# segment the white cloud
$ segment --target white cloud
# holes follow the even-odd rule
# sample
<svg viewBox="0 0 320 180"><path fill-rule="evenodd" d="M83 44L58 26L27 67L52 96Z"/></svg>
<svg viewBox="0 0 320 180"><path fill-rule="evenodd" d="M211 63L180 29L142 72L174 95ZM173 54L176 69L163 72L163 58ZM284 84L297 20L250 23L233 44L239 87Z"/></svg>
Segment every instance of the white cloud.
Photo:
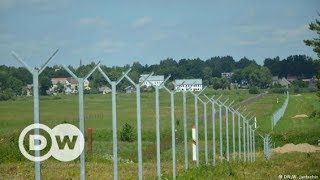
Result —
<svg viewBox="0 0 320 180"><path fill-rule="evenodd" d="M86 18L81 18L79 22L80 25L87 26L100 26L107 25L107 24L103 19L95 17L96 18L84 17Z"/></svg>
<svg viewBox="0 0 320 180"><path fill-rule="evenodd" d="M55 49L60 48L58 49L63 49L67 46L69 42L66 40L59 40L50 38L32 39L19 39L15 36L13 34L9 34L3 33L0 32L0 55L4 58L0 59L0 64L5 64L9 62L17 62L13 59L11 55L11 51L14 51L21 55L23 59L24 59L30 63L30 66L38 66L40 61L45 61L48 56L52 54Z"/></svg>
<svg viewBox="0 0 320 180"><path fill-rule="evenodd" d="M134 28L139 28L143 27L148 24L152 22L152 18L148 16L144 16L144 17L138 19L133 22L132 22L131 26Z"/></svg>
<svg viewBox="0 0 320 180"><path fill-rule="evenodd" d="M242 33L248 34L250 35L249 40L247 39L236 40L235 43L237 45L246 45L251 46L249 45L266 44L281 44L285 43L301 41L307 37L308 33L308 29L307 25L304 25L293 28L282 27L278 27L273 25L259 25L255 24L257 25L252 25L240 26L236 28L236 30Z"/></svg>
<svg viewBox="0 0 320 180"><path fill-rule="evenodd" d="M124 42L111 40L112 39L104 39L98 42L93 46L93 50L95 51L107 53L117 53L121 51L126 45Z"/></svg>

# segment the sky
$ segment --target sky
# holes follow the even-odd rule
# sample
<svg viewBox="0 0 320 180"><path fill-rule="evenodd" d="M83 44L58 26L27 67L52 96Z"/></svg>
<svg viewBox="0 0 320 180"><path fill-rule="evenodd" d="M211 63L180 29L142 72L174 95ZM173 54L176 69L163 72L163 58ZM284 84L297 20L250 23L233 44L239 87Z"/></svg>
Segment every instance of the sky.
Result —
<svg viewBox="0 0 320 180"><path fill-rule="evenodd" d="M60 50L49 65L62 64L78 66L81 59L84 64L99 61L108 66L123 66L137 61L144 65L158 64L163 59L172 58L178 61L183 58L198 58L205 60L215 56L233 56L236 61L243 57L256 60L261 65L265 58L278 56L282 59L295 54L305 54L313 58L317 57L310 47L304 45L303 40L317 37L315 33L308 30L308 24L319 17L320 9L320 0L280 0L258 1L204 0L200 1L182 0L168 0L154 1L150 0L106 1L62 0L0 0L0 64L16 66L21 65L12 57L12 51L16 52L28 65L39 67L47 60L56 49Z"/></svg>

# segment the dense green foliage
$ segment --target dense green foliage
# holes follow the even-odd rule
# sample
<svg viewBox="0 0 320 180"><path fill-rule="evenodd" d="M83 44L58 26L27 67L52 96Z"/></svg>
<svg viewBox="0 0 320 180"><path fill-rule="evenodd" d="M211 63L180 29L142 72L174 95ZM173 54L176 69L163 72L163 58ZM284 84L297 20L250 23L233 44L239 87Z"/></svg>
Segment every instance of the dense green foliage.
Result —
<svg viewBox="0 0 320 180"><path fill-rule="evenodd" d="M102 64L101 67L111 80L115 80L121 76L123 71L131 67L132 70L129 75L137 83L141 74L153 72L158 75L162 75L167 76L171 74L171 81L176 79L199 78L203 79L204 86L210 86L216 89L229 89L232 87L239 87L256 86L260 88L266 88L270 87L272 75L277 75L281 77L286 77L290 75L294 75L303 78L309 78L315 75L320 68L320 64L318 60L314 60L304 55L294 55L282 60L278 57L274 58L267 58L264 62L264 66L258 65L254 60L250 60L245 57L241 58L239 61L235 61L232 56L214 57L204 61L198 58L194 59L182 59L178 61L169 58L164 60L161 60L159 64L149 65L142 65L138 62L134 62L132 66L128 65L121 67L108 67ZM0 100L6 100L18 95L26 95L26 85L32 83L32 76L25 68L19 67L8 67L2 64L0 67ZM40 95L46 95L46 91L51 85L50 79L57 77L71 77L61 66L55 65L55 66L46 68L39 77L39 91ZM106 80L102 76L99 72L95 72L89 78L91 90L84 93L98 93L98 88L107 84ZM80 77L84 77L95 65L95 62L90 64L81 66L77 68L70 66L68 67ZM131 84L127 81L121 81L117 87L117 90L124 91L124 88ZM233 76L230 78L220 76L224 72L233 72ZM235 86L231 86L231 83L236 83Z"/></svg>
<svg viewBox="0 0 320 180"><path fill-rule="evenodd" d="M122 128L120 132L120 139L121 141L132 142L135 140L135 133L134 129L130 124L126 123L122 126Z"/></svg>
<svg viewBox="0 0 320 180"><path fill-rule="evenodd" d="M281 61L279 57L273 58L269 58L265 59L264 64L265 67L269 68L272 74L281 77L293 76L297 76L303 78L309 78L313 77L316 73L316 72L320 70L320 62L317 60L313 60L309 57L304 55L293 55L295 56L290 56L285 59Z"/></svg>
<svg viewBox="0 0 320 180"><path fill-rule="evenodd" d="M250 87L249 88L249 93L252 94L259 94L260 92L259 93L259 88L256 86L252 86Z"/></svg>
<svg viewBox="0 0 320 180"><path fill-rule="evenodd" d="M309 29L312 31L316 32L317 34L317 38L315 38L311 40L304 40L305 44L308 46L309 46L313 47L314 53L315 51L318 55L319 58L320 56L320 21L316 19L315 22L311 22L309 25ZM319 15L320 17L320 14Z"/></svg>

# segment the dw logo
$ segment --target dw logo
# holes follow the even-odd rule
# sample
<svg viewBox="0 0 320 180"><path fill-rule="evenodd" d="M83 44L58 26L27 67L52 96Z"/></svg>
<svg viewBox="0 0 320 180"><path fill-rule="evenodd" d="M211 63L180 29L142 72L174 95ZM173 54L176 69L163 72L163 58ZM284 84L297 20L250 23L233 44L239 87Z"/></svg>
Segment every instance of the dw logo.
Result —
<svg viewBox="0 0 320 180"><path fill-rule="evenodd" d="M62 124L58 125L51 129L47 126L43 124L31 124L25 128L20 134L19 139L19 148L22 154L28 159L32 161L43 161L47 159L52 156L56 159L62 161L71 161L77 158L82 152L84 148L84 137L80 130L76 126L69 124ZM41 129L50 135L51 146L46 154L42 155L36 156L31 155L28 151L39 151L43 150L48 146L48 142L45 136L41 135L30 134L26 139L26 141L29 141L29 150L26 150L24 143L25 137L27 133L35 129Z"/></svg>

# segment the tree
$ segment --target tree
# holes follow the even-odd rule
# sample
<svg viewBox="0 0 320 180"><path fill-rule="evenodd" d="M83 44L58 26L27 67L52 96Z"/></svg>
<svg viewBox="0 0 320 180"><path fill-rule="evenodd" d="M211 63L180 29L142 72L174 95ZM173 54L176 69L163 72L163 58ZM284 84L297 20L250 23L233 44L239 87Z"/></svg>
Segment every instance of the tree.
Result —
<svg viewBox="0 0 320 180"><path fill-rule="evenodd" d="M210 83L214 89L218 89L221 88L221 83L220 78L214 77L212 79L211 77Z"/></svg>
<svg viewBox="0 0 320 180"><path fill-rule="evenodd" d="M313 51L317 53L318 57L320 57L320 22L317 18L315 21L316 22L311 22L309 25L309 29L312 31L316 32L318 37L311 40L304 40L304 43L308 46L313 47ZM320 14L318 14L319 15L320 17Z"/></svg>
<svg viewBox="0 0 320 180"><path fill-rule="evenodd" d="M318 37L311 40L304 40L304 43L308 46L313 47L313 51L317 53L317 54L320 59L320 22L317 18L315 21L316 22L311 22L309 25L309 29L312 31L316 32ZM317 75L317 86L318 90L317 95L319 98L320 101L320 70L318 70ZM320 17L320 14L318 14L319 15Z"/></svg>
<svg viewBox="0 0 320 180"><path fill-rule="evenodd" d="M39 94L42 95L47 95L47 90L50 88L51 84L50 78L46 76L40 76L39 79Z"/></svg>
<svg viewBox="0 0 320 180"><path fill-rule="evenodd" d="M59 82L58 81L57 86L55 90L57 93L63 93L65 89L64 85Z"/></svg>

